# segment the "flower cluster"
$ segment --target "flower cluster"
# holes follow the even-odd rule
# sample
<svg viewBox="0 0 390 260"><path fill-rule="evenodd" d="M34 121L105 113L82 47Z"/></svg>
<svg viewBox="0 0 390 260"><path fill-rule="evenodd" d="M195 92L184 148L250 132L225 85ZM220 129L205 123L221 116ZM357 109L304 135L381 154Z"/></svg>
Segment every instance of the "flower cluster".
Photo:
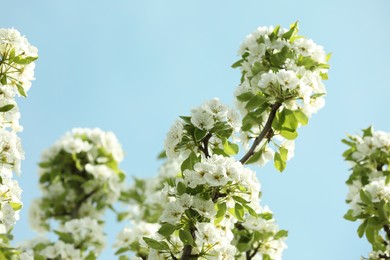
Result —
<svg viewBox="0 0 390 260"><path fill-rule="evenodd" d="M37 48L31 45L25 37L20 34L16 29L8 29L0 28L0 81L1 85L0 90L7 97L12 97L16 94L26 96L26 92L31 88L31 82L34 78L34 72L35 66L34 62L38 57L37 52Z"/></svg>
<svg viewBox="0 0 390 260"><path fill-rule="evenodd" d="M166 183L171 182L181 174L180 167L182 160L179 158L174 160L170 159L166 160L159 169L159 173L155 178L143 179L135 178L133 185L122 192L121 201L128 207L126 211L118 214L118 220L120 221L125 219L130 221L131 225L125 228L118 234L116 242L114 246L117 250L116 254L122 254L122 257L130 257L123 254L129 251L135 252L138 257L147 257L150 251L147 245L142 238L154 235L160 229L159 219L164 209L169 204L169 199L167 193L170 188Z"/></svg>
<svg viewBox="0 0 390 260"><path fill-rule="evenodd" d="M207 154L212 150L221 154L232 153L236 154L238 150L235 145L227 141L228 138L232 136L233 132L239 132L241 125L241 119L236 111L223 104L216 98L205 102L201 107L191 110L191 116L183 117L174 123L166 137L164 145L166 153L169 158L176 158L181 155L185 157L189 155L191 151L202 151ZM228 151L224 151L224 147L228 147Z"/></svg>
<svg viewBox="0 0 390 260"><path fill-rule="evenodd" d="M63 259L64 255L58 255L57 247L73 248L77 249L72 254L79 254L90 259L98 255L104 245L104 239L100 220L105 210L118 200L120 196L125 175L118 167L123 158L122 148L114 134L110 132L104 132L99 129L83 129L77 128L69 132L43 153L40 168L40 181L43 197L35 200L30 209L30 218L31 226L38 231L50 231L50 220L54 219L60 221L60 228L54 231L60 238L59 243L47 243L43 246L34 247L35 257L47 254L56 254L53 259ZM60 241L68 244L63 245ZM70 253L64 249L66 254Z"/></svg>
<svg viewBox="0 0 390 260"><path fill-rule="evenodd" d="M18 31L14 29L2 29L0 31L0 194L0 248L3 258L11 258L15 253L12 248L8 245L10 236L8 235L15 223L19 218L19 212L22 206L21 197L22 190L19 186L17 181L13 179L13 172L19 174L21 162L24 158L24 153L21 144L21 140L16 134L24 129L19 125L20 113L15 98L17 96L25 96L31 86L31 82L34 78L34 71L35 65L33 61L37 59L37 49L30 44L25 37L20 35Z"/></svg>
<svg viewBox="0 0 390 260"><path fill-rule="evenodd" d="M34 255L34 259L80 259L95 259L95 256L100 253L104 246L105 240L101 224L95 219L88 217L76 219L66 222L60 226L55 232L59 237L59 240L55 242L50 242L49 240L42 238L38 238L25 242L21 245L21 249L30 255Z"/></svg>
<svg viewBox="0 0 390 260"><path fill-rule="evenodd" d="M157 199L164 205L157 224L133 220L133 227L124 229L118 236L117 253L121 254L127 251L134 251L139 259L185 259L185 254L201 259L239 259L245 256L246 252L265 259L281 259L282 252L286 247L284 241L287 235L287 231L279 230L270 212L261 208L259 204L260 185L253 171L231 158L215 154L210 157L198 162L193 165L193 169L185 169L181 177L177 175L177 167L167 176L174 176L166 179L162 195L166 195Z"/></svg>
<svg viewBox="0 0 390 260"><path fill-rule="evenodd" d="M165 152L170 161L179 159L174 168L166 177L149 180L136 180L134 185L127 194L134 213L124 213L132 222L132 227L126 228L118 237L117 247L122 259L130 259L124 253L131 251L135 252L133 259L244 259L280 260L286 245L287 230L280 230L267 207L260 207L260 184L255 173L244 165L251 163L263 165L272 158L277 169L283 172L287 161L294 156L294 139L298 136L297 128L308 123L309 118L324 105L325 89L321 81L327 78L328 58L321 47L309 40L297 35L297 22L288 30L277 28L260 28L248 37L241 47L240 51L241 59L232 66L241 68L242 75L241 83L236 92L237 104L243 118L234 110L227 107L215 99L206 102L198 108L192 110L190 116L181 116L170 129L164 142ZM239 153L238 141L246 148L253 137L253 144L239 161L232 157ZM269 147L270 142L276 146L277 152ZM147 195L152 195L152 200L146 200Z"/></svg>
<svg viewBox="0 0 390 260"><path fill-rule="evenodd" d="M276 168L281 171L285 168L285 161L293 156L293 148L288 151L279 148L286 148L285 141L289 140L291 144L298 135L297 128L301 125L306 125L310 116L324 106L325 102L323 96L327 93L321 80L326 80L329 66L327 62L329 58L325 53L322 46L317 45L311 40L297 35L298 29L298 24L294 23L289 30L278 27L261 27L247 37L240 47L239 52L241 59L231 66L235 68L240 66L242 75L241 82L236 91L237 105L243 116L242 139L244 144L259 135L262 129L269 128L267 136L256 151L251 163L257 162L261 165L274 158ZM276 134L279 138L274 143L279 152L274 155L273 149L267 145ZM267 126L267 119L276 117L271 126ZM293 147L290 143L288 146Z"/></svg>
<svg viewBox="0 0 390 260"><path fill-rule="evenodd" d="M390 239L390 174L389 168L390 156L390 133L378 131L373 131L372 127L363 130L363 136L353 135L342 141L350 147L343 155L348 162L352 164L352 173L346 183L348 184L349 190L346 201L349 204L350 208L344 217L348 220L355 221L360 219L361 223L358 229L358 233L361 238L364 234L372 245L373 251L369 256L369 260L386 259L390 258Z"/></svg>

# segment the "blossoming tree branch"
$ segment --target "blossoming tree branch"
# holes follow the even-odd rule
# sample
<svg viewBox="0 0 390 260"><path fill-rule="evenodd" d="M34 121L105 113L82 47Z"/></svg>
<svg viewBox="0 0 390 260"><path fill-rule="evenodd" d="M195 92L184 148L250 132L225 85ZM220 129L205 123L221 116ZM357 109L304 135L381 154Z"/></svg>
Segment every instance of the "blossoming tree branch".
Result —
<svg viewBox="0 0 390 260"><path fill-rule="evenodd" d="M362 259L378 260L390 259L390 173L389 169L390 157L390 133L386 133L381 131L374 131L372 127L363 130L363 135L352 135L342 141L349 146L343 155L346 161L352 165L351 174L346 182L349 188L349 192L346 201L349 204L350 208L344 217L348 220L361 222L357 231L359 237L365 236L372 247L372 252L369 253L369 257Z"/></svg>
<svg viewBox="0 0 390 260"><path fill-rule="evenodd" d="M27 97L27 92L31 86L31 82L34 78L34 70L35 66L34 61L38 58L37 53L37 49L33 46L15 29L0 29L0 259L10 259L16 257L22 259L27 259L28 255L25 253L21 254L16 248L11 247L10 242L12 238L11 232L16 222L19 218L19 212L22 207L21 196L22 191L17 181L13 179L13 173L19 174L21 162L24 158L24 153L21 146L21 141L17 134L23 130L19 123L20 115L16 101L17 96Z"/></svg>
<svg viewBox="0 0 390 260"><path fill-rule="evenodd" d="M241 81L235 93L237 110L229 107L217 99L213 99L192 110L190 116L182 116L174 123L165 140L165 153L168 158L163 165L157 178L145 180L137 179L134 186L124 193L130 208L128 212L121 213L119 218L129 218L132 224L119 234L116 246L121 259L129 259L128 251L133 251L138 259L282 259L282 251L286 248L285 239L288 231L279 229L269 208L260 206L260 184L254 171L245 165L253 163L263 165L272 159L279 172L286 168L286 161L294 156L294 139L298 137L297 127L307 124L311 115L323 107L325 91L322 81L327 79L328 58L322 47L310 40L298 35L298 26L295 22L289 29L262 27L249 35L239 49L240 58L232 67L241 69ZM242 159L236 159L239 153L239 143L244 149Z"/></svg>
<svg viewBox="0 0 390 260"><path fill-rule="evenodd" d="M294 141L298 136L298 127L307 124L311 116L324 106L325 88L322 81L327 79L329 57L320 45L298 34L298 23L293 23L288 30L278 27L261 27L247 37L239 49L239 60L231 66L241 70L241 80L235 92L236 101L235 108L229 107L216 98L205 102L200 106L191 110L189 115L180 117L169 130L164 145L165 151L159 156L165 160L156 178L146 179L135 178L132 186L128 188L124 185L125 175L119 167L123 154L121 146L113 133L95 129L73 129L43 153L39 166L40 186L44 195L34 201L30 210L31 227L40 232L53 232L59 238L55 241L40 237L24 243L16 249L9 246L9 231L14 222L4 214L16 214L21 207L20 190L11 180L13 170L17 171L21 154L17 140L14 149L5 143L13 140L2 133L3 147L2 155L1 186L5 199L1 200L0 230L2 234L1 252L4 259L96 259L105 245L103 213L109 208L115 212L119 221L126 220L131 224L119 233L114 246L119 259L250 259L281 260L288 231L279 228L270 209L260 205L261 186L255 172L246 165L255 164L262 166L271 160L281 173L285 168L286 162L294 156ZM36 49L32 47L19 51L20 41L10 41L12 32L25 39L13 30L5 30L1 44L0 77L2 96L12 97L17 93L24 96L32 78L33 62L36 58ZM5 115L17 107L12 98L5 98L0 110ZM6 120L2 124L2 132L18 128L16 124ZM113 205L119 200L128 208L119 211Z"/></svg>

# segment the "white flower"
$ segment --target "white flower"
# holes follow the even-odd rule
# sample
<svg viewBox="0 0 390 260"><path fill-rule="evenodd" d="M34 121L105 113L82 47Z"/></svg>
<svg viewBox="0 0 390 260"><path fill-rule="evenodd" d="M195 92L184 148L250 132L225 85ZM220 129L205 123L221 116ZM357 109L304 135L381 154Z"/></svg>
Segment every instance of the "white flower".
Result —
<svg viewBox="0 0 390 260"><path fill-rule="evenodd" d="M229 109L227 115L227 121L230 126L236 131L238 132L241 129L242 123L241 119L239 115L235 110L231 109Z"/></svg>
<svg viewBox="0 0 390 260"><path fill-rule="evenodd" d="M297 87L299 80L296 76L294 72L290 71L282 70L280 70L276 75L278 81L281 86L283 86L287 89L293 89Z"/></svg>
<svg viewBox="0 0 390 260"><path fill-rule="evenodd" d="M215 224L209 223L197 223L196 226L196 232L195 230L196 238L196 242L200 247L204 244L215 244L220 238L217 233L220 233L214 225Z"/></svg>
<svg viewBox="0 0 390 260"><path fill-rule="evenodd" d="M172 126L167 135L164 144L164 148L168 157L168 158L172 159L177 158L179 154L177 152L175 149L176 145L180 143L182 139L183 133L183 124L178 119Z"/></svg>
<svg viewBox="0 0 390 260"><path fill-rule="evenodd" d="M214 126L215 121L214 120L212 114L207 112L207 111L199 109L195 109L197 110L192 110L191 117L191 123L196 127L203 130L211 130Z"/></svg>
<svg viewBox="0 0 390 260"><path fill-rule="evenodd" d="M145 237L150 237L157 232L160 227L160 225L156 223L149 223L142 221L140 221L133 226L124 228L117 236L117 237L116 241L114 245L114 248L118 248L127 247L131 245L131 244L135 242L139 242L142 247L148 247L145 243L142 238Z"/></svg>
<svg viewBox="0 0 390 260"><path fill-rule="evenodd" d="M202 105L202 109L203 109L207 112L212 115L216 118L220 120L223 120L227 115L228 111L228 107L221 103L218 98L215 98L206 102Z"/></svg>
<svg viewBox="0 0 390 260"><path fill-rule="evenodd" d="M176 223L181 217L184 212L185 209L181 206L180 202L176 201L178 202L174 202L167 204L160 218L161 223L162 222L166 222L172 224L176 224Z"/></svg>
<svg viewBox="0 0 390 260"><path fill-rule="evenodd" d="M198 213L207 218L211 218L215 216L216 212L214 205L214 203L210 200L204 200L198 197L194 197L192 206Z"/></svg>
<svg viewBox="0 0 390 260"><path fill-rule="evenodd" d="M261 78L258 83L258 86L261 88L266 88L276 84L276 83L278 80L278 79L277 75L271 72L267 73L262 74Z"/></svg>

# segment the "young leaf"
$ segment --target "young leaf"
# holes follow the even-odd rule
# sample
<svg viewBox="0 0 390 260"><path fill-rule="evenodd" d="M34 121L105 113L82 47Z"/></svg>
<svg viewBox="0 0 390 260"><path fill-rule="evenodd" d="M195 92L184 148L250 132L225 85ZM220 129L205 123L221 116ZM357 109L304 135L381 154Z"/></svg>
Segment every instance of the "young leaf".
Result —
<svg viewBox="0 0 390 260"><path fill-rule="evenodd" d="M276 169L280 172L283 172L284 168L285 170L286 165L286 161L282 159L281 155L279 154L281 153L276 152L274 158L274 165Z"/></svg>
<svg viewBox="0 0 390 260"><path fill-rule="evenodd" d="M279 230L275 235L275 240L279 239L283 237L287 237L288 235L288 231L284 230Z"/></svg>
<svg viewBox="0 0 390 260"><path fill-rule="evenodd" d="M184 160L181 166L181 171L184 172L184 170L189 169L187 170L192 170L194 165L195 165L196 162L198 162L198 159L195 153L193 152L191 152L191 153L186 160Z"/></svg>
<svg viewBox="0 0 390 260"><path fill-rule="evenodd" d="M240 59L242 60L239 60L230 66L233 68L236 68L241 67L241 66L244 61L244 59Z"/></svg>
<svg viewBox="0 0 390 260"><path fill-rule="evenodd" d="M236 97L237 99L238 100L244 102L246 102L250 100L254 95L254 94L250 92L246 92L242 94L241 94Z"/></svg>
<svg viewBox="0 0 390 260"><path fill-rule="evenodd" d="M0 108L0 112L5 112L10 111L13 107L14 109L14 105L13 104L10 104L6 105Z"/></svg>
<svg viewBox="0 0 390 260"><path fill-rule="evenodd" d="M243 216L244 218L244 212L245 214L244 208L241 204L237 203L235 203L234 211L235 215L235 216L237 219L237 220L242 222L244 221Z"/></svg>
<svg viewBox="0 0 390 260"><path fill-rule="evenodd" d="M145 237L143 237L143 239L150 248L160 251L165 250L169 250L169 247L167 243L163 241L160 241L160 242L151 238Z"/></svg>
<svg viewBox="0 0 390 260"><path fill-rule="evenodd" d="M223 145L224 151L224 152L230 156L232 156L238 153L239 149L239 146L236 144L230 142L226 140Z"/></svg>
<svg viewBox="0 0 390 260"><path fill-rule="evenodd" d="M164 236L164 237L168 237L169 236L176 230L176 226L169 223L166 223L162 224L162 225L158 231L158 233Z"/></svg>
<svg viewBox="0 0 390 260"><path fill-rule="evenodd" d="M23 96L23 97L27 97L27 95L22 85L20 84L16 84L19 94Z"/></svg>
<svg viewBox="0 0 390 260"><path fill-rule="evenodd" d="M266 98L260 95L255 95L250 99L246 105L246 109L249 111L250 111L261 106L262 105L267 102Z"/></svg>
<svg viewBox="0 0 390 260"><path fill-rule="evenodd" d="M178 182L177 187L177 194L180 195L184 194L186 192L186 188L187 188L185 184L182 182Z"/></svg>
<svg viewBox="0 0 390 260"><path fill-rule="evenodd" d="M359 227L357 231L359 237L362 238L365 232L365 230L367 226L367 221L364 221Z"/></svg>
<svg viewBox="0 0 390 260"><path fill-rule="evenodd" d="M25 65L29 64L38 59L38 57L34 57L28 56L30 57L24 57L24 58L20 56L18 56L14 58L13 62L14 62L21 65Z"/></svg>
<svg viewBox="0 0 390 260"><path fill-rule="evenodd" d="M226 203L224 202L217 205L218 206L218 210L216 215L215 217L216 219L221 218L225 216L227 210Z"/></svg>
<svg viewBox="0 0 390 260"><path fill-rule="evenodd" d="M181 229L180 231L179 229L179 237L182 242L186 245L194 245L194 240L190 232L186 230Z"/></svg>
<svg viewBox="0 0 390 260"><path fill-rule="evenodd" d="M198 142L202 140L207 134L207 131L206 130L202 130L197 128L195 128L194 135L196 142Z"/></svg>

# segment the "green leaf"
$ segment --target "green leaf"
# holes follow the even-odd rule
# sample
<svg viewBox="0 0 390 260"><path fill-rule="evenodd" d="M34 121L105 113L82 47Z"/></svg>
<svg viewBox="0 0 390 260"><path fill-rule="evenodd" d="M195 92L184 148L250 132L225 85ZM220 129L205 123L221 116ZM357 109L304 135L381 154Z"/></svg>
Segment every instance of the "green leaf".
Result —
<svg viewBox="0 0 390 260"><path fill-rule="evenodd" d="M330 58L331 60L332 53L328 53L326 56L326 62L329 62Z"/></svg>
<svg viewBox="0 0 390 260"><path fill-rule="evenodd" d="M269 35L270 40L273 41L276 39L277 39L280 28L280 25L276 26L272 33Z"/></svg>
<svg viewBox="0 0 390 260"><path fill-rule="evenodd" d="M181 171L184 172L184 170L188 169L189 170L193 170L193 166L198 162L198 159L195 153L193 152L191 152L191 153L186 160L184 160L181 166Z"/></svg>
<svg viewBox="0 0 390 260"><path fill-rule="evenodd" d="M276 130L281 130L282 128L282 126L285 120L285 113L283 113L283 109L282 111L278 111L275 116L274 120L272 122L272 128Z"/></svg>
<svg viewBox="0 0 390 260"><path fill-rule="evenodd" d="M378 234L378 230L373 226L368 223L366 228L365 231L366 237L368 241L372 244L374 244L377 236Z"/></svg>
<svg viewBox="0 0 390 260"><path fill-rule="evenodd" d="M196 142L198 142L202 140L207 134L207 131L206 130L202 130L197 128L195 128L194 135Z"/></svg>
<svg viewBox="0 0 390 260"><path fill-rule="evenodd" d="M250 100L254 95L254 94L250 92L246 92L241 94L237 96L236 95L237 100L244 102L246 102Z"/></svg>
<svg viewBox="0 0 390 260"><path fill-rule="evenodd" d="M263 254L262 259L263 260L272 260L272 258L267 254Z"/></svg>
<svg viewBox="0 0 390 260"><path fill-rule="evenodd" d="M360 199L367 205L373 204L372 203L372 198L370 194L370 193L367 192L362 189L360 191Z"/></svg>
<svg viewBox="0 0 390 260"><path fill-rule="evenodd" d="M295 36L298 31L298 21L296 21L296 22L290 25L290 30L283 34L282 37L284 39L288 40L292 37Z"/></svg>
<svg viewBox="0 0 390 260"><path fill-rule="evenodd" d="M251 71L253 75L257 75L259 73L263 71L263 72L267 72L269 69L259 62L255 62L251 68Z"/></svg>
<svg viewBox="0 0 390 260"><path fill-rule="evenodd" d="M183 245L194 245L194 240L191 234L188 230L184 230L182 229L180 230L179 231L179 236L180 240L185 244Z"/></svg>
<svg viewBox="0 0 390 260"><path fill-rule="evenodd" d="M362 128L363 133L363 137L372 137L373 135L373 127L371 126L367 127L369 128L363 129Z"/></svg>
<svg viewBox="0 0 390 260"><path fill-rule="evenodd" d="M250 164L255 163L259 160L263 151L262 150L258 150L260 151L254 153L246 163L246 164Z"/></svg>
<svg viewBox="0 0 390 260"><path fill-rule="evenodd" d="M117 215L117 221L121 221L128 217L129 213L127 212L122 212L118 214Z"/></svg>
<svg viewBox="0 0 390 260"><path fill-rule="evenodd" d="M274 165L276 169L280 172L283 172L286 166L286 161L282 159L281 154L277 152L276 151L274 158Z"/></svg>
<svg viewBox="0 0 390 260"><path fill-rule="evenodd" d="M282 114L283 112L284 116L285 119L282 126L282 129L287 129L291 131L289 132L293 132L297 129L298 125L298 121L296 117L294 112L288 109L283 109Z"/></svg>
<svg viewBox="0 0 390 260"><path fill-rule="evenodd" d="M115 255L118 255L131 250L131 248L129 247L126 247L118 249L115 253Z"/></svg>
<svg viewBox="0 0 390 260"><path fill-rule="evenodd" d="M10 104L6 105L0 108L0 112L5 112L10 111L13 107L14 109L14 105L13 104Z"/></svg>
<svg viewBox="0 0 390 260"><path fill-rule="evenodd" d="M216 219L221 218L223 218L225 216L227 209L226 204L224 201L223 203L217 204L218 209L217 212L216 216L215 217Z"/></svg>
<svg viewBox="0 0 390 260"><path fill-rule="evenodd" d="M289 47L285 46L284 46L281 51L273 54L270 57L271 64L276 67L279 67L283 65L286 61L286 59L290 56L290 51Z"/></svg>
<svg viewBox="0 0 390 260"><path fill-rule="evenodd" d="M15 48L12 48L9 55L9 61L12 62L15 57Z"/></svg>
<svg viewBox="0 0 390 260"><path fill-rule="evenodd" d="M237 202L241 203L242 204L247 204L251 202L247 201L244 199L238 196L233 196L233 199Z"/></svg>
<svg viewBox="0 0 390 260"><path fill-rule="evenodd" d="M22 208L22 204L14 202L10 202L10 205L14 211L20 210Z"/></svg>
<svg viewBox="0 0 390 260"><path fill-rule="evenodd" d="M246 109L249 111L250 111L261 106L265 103L267 102L266 98L258 94L257 94L250 99L246 105Z"/></svg>
<svg viewBox="0 0 390 260"><path fill-rule="evenodd" d="M157 159L163 159L167 158L167 156L165 150L163 151L161 151L157 157Z"/></svg>
<svg viewBox="0 0 390 260"><path fill-rule="evenodd" d="M143 237L143 239L150 248L160 251L167 250L169 250L169 247L167 243L163 241L158 241L151 238L145 237Z"/></svg>
<svg viewBox="0 0 390 260"><path fill-rule="evenodd" d="M223 145L224 151L224 152L230 156L236 155L237 154L239 150L239 146L236 144L230 142L226 140Z"/></svg>
<svg viewBox="0 0 390 260"><path fill-rule="evenodd" d="M279 151L281 158L283 161L287 161L288 150L286 148L282 147L280 147Z"/></svg>
<svg viewBox="0 0 390 260"><path fill-rule="evenodd" d="M70 244L74 243L73 236L72 234L58 231L54 231L54 233L55 233L59 236L60 240L61 240L66 243L70 243Z"/></svg>
<svg viewBox="0 0 390 260"><path fill-rule="evenodd" d="M288 140L293 140L297 138L298 137L298 133L296 131L292 132L288 130L284 130L284 129L280 131L280 135L287 139Z"/></svg>
<svg viewBox="0 0 390 260"><path fill-rule="evenodd" d="M162 225L158 231L158 233L164 236L165 237L167 237L171 235L176 230L176 226L169 223L166 223L162 224Z"/></svg>
<svg viewBox="0 0 390 260"><path fill-rule="evenodd" d="M24 89L21 84L16 84L19 94L23 96L23 97L27 97L27 95Z"/></svg>
<svg viewBox="0 0 390 260"><path fill-rule="evenodd" d="M90 251L88 255L85 259L86 260L95 260L96 258L95 253L92 251Z"/></svg>
<svg viewBox="0 0 390 260"><path fill-rule="evenodd" d="M275 240L279 239L283 237L287 237L288 235L288 231L284 230L279 230L276 234L274 238L275 238Z"/></svg>
<svg viewBox="0 0 390 260"><path fill-rule="evenodd" d="M29 64L38 59L38 57L34 57L28 56L30 57L24 57L18 56L14 58L13 62L14 62L21 65L25 65Z"/></svg>
<svg viewBox="0 0 390 260"><path fill-rule="evenodd" d="M234 211L235 215L235 216L237 219L237 220L242 222L244 221L243 216L244 218L244 212L245 214L244 208L241 204L237 203L235 203Z"/></svg>
<svg viewBox="0 0 390 260"><path fill-rule="evenodd" d="M177 193L179 196L185 193L186 193L186 188L187 188L185 184L184 183L180 181L180 182L177 183Z"/></svg>
<svg viewBox="0 0 390 260"><path fill-rule="evenodd" d="M187 116L180 116L180 117L185 123L190 124L191 124L191 117Z"/></svg>
<svg viewBox="0 0 390 260"><path fill-rule="evenodd" d="M293 110L295 118L299 121L297 122L301 123L304 126L308 124L308 120L309 120L305 113L300 110Z"/></svg>
<svg viewBox="0 0 390 260"><path fill-rule="evenodd" d="M256 212L253 208L246 204L243 204L243 207L246 208L250 215L255 216L253 217L258 218L258 214Z"/></svg>
<svg viewBox="0 0 390 260"><path fill-rule="evenodd" d="M2 76L0 80L0 83L3 85L7 85L7 78L6 74Z"/></svg>
<svg viewBox="0 0 390 260"><path fill-rule="evenodd" d="M0 251L0 260L7 260L7 259L3 253L4 252Z"/></svg>
<svg viewBox="0 0 390 260"><path fill-rule="evenodd" d="M328 80L329 76L328 78L328 73L324 73L320 72L321 79L324 80Z"/></svg>
<svg viewBox="0 0 390 260"><path fill-rule="evenodd" d="M355 218L353 212L355 212L351 209L349 210L348 211L344 216L344 219L351 221L356 221L356 216Z"/></svg>
<svg viewBox="0 0 390 260"><path fill-rule="evenodd" d="M244 61L244 59L240 59L242 60L239 60L230 66L233 68L236 68L241 67L241 66Z"/></svg>
<svg viewBox="0 0 390 260"><path fill-rule="evenodd" d="M359 237L362 238L365 232L365 230L367 226L367 220L363 222L359 227L357 231Z"/></svg>

